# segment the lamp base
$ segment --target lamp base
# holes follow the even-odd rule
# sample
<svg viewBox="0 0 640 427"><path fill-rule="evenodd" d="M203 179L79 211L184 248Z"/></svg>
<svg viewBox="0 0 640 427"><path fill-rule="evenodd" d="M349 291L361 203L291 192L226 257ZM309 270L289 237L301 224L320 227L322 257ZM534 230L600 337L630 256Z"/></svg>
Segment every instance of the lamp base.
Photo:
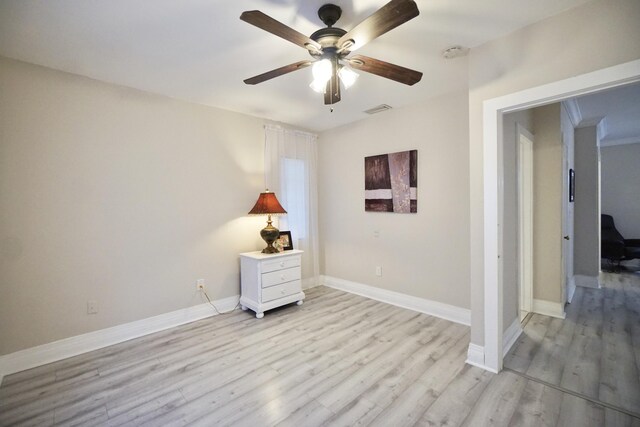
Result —
<svg viewBox="0 0 640 427"><path fill-rule="evenodd" d="M271 222L269 221L268 225L259 232L262 238L268 245L260 252L267 254L279 253L277 249L272 244L278 239L279 235L279 230L271 225Z"/></svg>

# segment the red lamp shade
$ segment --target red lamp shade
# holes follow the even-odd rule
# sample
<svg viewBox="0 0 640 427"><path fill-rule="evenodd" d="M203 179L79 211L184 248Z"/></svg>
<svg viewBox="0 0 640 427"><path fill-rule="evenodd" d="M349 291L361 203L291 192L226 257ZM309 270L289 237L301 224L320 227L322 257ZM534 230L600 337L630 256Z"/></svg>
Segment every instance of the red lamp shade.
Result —
<svg viewBox="0 0 640 427"><path fill-rule="evenodd" d="M249 215L282 214L286 214L287 212L281 205L277 199L275 193L267 191L261 193L253 208L250 210Z"/></svg>
<svg viewBox="0 0 640 427"><path fill-rule="evenodd" d="M278 252L276 248L273 245L279 235L279 230L272 225L271 216L272 215L286 214L287 212L281 205L277 199L275 194L266 190L265 192L261 193L253 208L250 210L249 215L268 215L267 226L260 231L261 236L268 245L262 251L262 253L269 254Z"/></svg>

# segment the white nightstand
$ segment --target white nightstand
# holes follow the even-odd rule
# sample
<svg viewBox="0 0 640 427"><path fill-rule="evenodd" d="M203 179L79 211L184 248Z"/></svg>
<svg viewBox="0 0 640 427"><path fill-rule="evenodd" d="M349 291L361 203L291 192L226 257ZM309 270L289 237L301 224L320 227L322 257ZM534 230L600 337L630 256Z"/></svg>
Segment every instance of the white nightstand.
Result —
<svg viewBox="0 0 640 427"><path fill-rule="evenodd" d="M262 318L265 311L287 304L295 302L300 306L303 302L305 295L301 287L301 262L302 250L290 250L275 254L265 254L258 252L240 253L241 265L241 294L240 303L243 310L250 308L256 313L256 318Z"/></svg>

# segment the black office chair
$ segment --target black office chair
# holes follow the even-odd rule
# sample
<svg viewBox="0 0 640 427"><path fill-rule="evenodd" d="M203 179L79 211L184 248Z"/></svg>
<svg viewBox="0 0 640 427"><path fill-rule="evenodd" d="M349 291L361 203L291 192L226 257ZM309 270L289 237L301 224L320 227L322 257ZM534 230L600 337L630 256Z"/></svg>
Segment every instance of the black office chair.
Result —
<svg viewBox="0 0 640 427"><path fill-rule="evenodd" d="M615 263L616 269L620 269L620 262L633 259L640 259L640 239L625 239L615 227L614 219L611 215L601 214L601 257L608 260L612 267Z"/></svg>

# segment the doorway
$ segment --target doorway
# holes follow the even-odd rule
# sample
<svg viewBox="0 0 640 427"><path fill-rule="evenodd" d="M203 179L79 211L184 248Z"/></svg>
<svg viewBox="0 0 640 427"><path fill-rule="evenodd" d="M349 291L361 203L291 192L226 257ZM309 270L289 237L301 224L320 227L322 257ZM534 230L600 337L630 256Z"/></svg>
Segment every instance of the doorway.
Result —
<svg viewBox="0 0 640 427"><path fill-rule="evenodd" d="M484 243L484 368L493 371L501 371L503 364L503 318L503 293L500 268L500 244L502 237L499 225L500 211L499 183L502 177L502 171L499 165L498 156L500 144L498 126L503 113L511 112L560 101L577 96L640 81L640 59L626 63L504 96L484 101L483 114L483 173L484 213L483 217Z"/></svg>

